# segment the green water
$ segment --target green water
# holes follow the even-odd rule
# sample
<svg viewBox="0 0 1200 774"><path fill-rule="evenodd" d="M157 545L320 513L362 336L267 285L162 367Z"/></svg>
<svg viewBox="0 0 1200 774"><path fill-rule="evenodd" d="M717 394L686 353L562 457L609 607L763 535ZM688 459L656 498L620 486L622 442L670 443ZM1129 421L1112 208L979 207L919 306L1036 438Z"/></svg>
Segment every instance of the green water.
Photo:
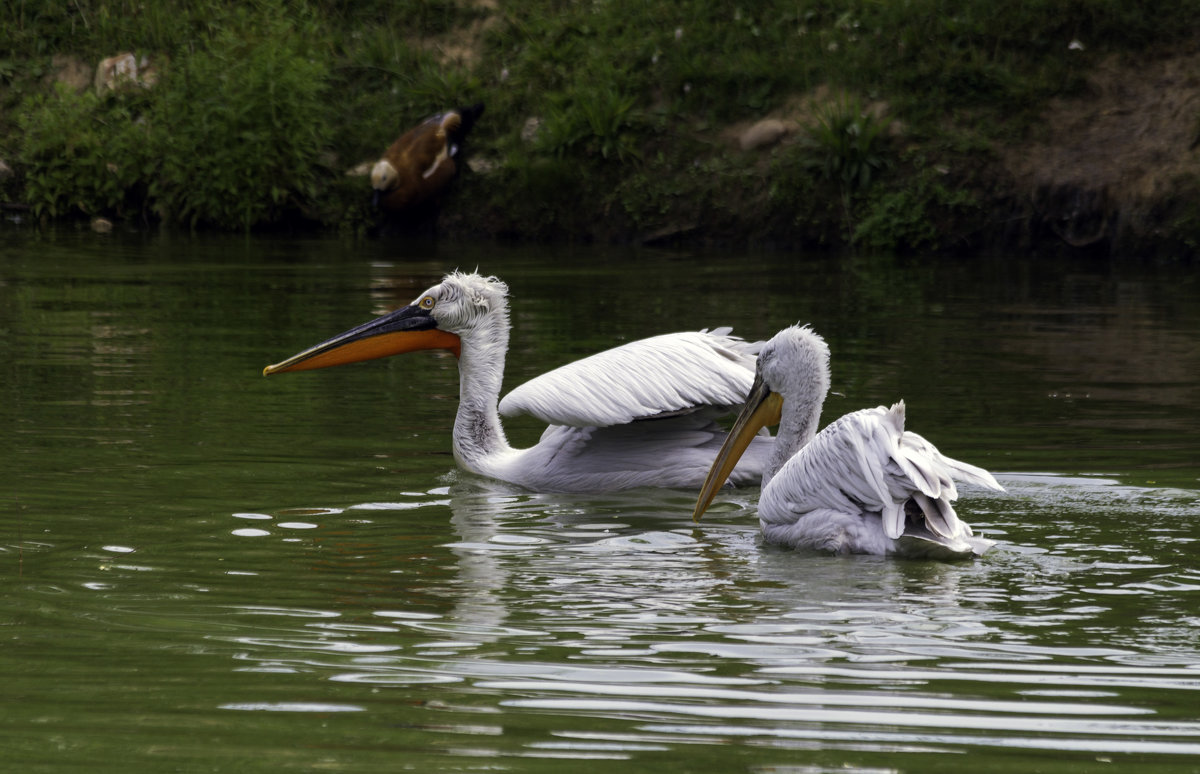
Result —
<svg viewBox="0 0 1200 774"><path fill-rule="evenodd" d="M1194 269L985 258L940 260L350 242L7 233L0 234L0 742L5 771L340 771L961 772L1197 771L1200 756L1200 283ZM263 379L261 367L406 301L455 266L498 274L511 285L514 327L506 387L577 356L648 334L725 324L759 339L794 321L809 322L830 341L835 375L829 415L904 397L910 425L953 455L995 470L1009 495L965 491L959 513L1000 545L979 562L957 565L795 554L759 542L752 490L723 494L699 527L689 520L695 492L645 490L609 496L536 495L456 473L448 445L457 387L454 358L424 353L337 369ZM533 443L541 427L526 421L508 427L514 443Z"/></svg>

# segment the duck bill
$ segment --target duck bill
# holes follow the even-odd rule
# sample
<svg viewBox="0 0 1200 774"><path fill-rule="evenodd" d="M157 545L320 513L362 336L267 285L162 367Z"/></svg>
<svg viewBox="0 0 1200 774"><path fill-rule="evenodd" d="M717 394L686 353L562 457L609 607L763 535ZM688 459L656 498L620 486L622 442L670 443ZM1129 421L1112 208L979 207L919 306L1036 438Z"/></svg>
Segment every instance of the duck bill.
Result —
<svg viewBox="0 0 1200 774"><path fill-rule="evenodd" d="M759 430L779 423L782 409L782 399L780 395L771 391L763 381L756 376L745 406L735 421L712 466L701 489L693 514L693 520L698 521L710 504Z"/></svg>
<svg viewBox="0 0 1200 774"><path fill-rule="evenodd" d="M278 363L266 366L263 371L264 375L323 368L421 350L438 349L448 350L458 357L461 350L461 340L457 335L438 329L435 319L426 311L411 305L344 332Z"/></svg>

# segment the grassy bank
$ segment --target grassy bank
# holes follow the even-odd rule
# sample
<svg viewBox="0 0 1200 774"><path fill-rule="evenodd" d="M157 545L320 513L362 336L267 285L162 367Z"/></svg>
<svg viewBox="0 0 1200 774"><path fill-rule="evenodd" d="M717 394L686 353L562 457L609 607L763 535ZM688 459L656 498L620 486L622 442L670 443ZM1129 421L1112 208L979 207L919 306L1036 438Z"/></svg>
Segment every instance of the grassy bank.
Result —
<svg viewBox="0 0 1200 774"><path fill-rule="evenodd" d="M474 171L462 176L444 211L441 230L473 235L584 239L714 239L887 249L972 248L993 241L1016 195L996 169L997 154L1036 135L1038 117L1050 98L1083 91L1087 71L1108 56L1133 55L1178 44L1191 30L1199 3L1071 2L803 2L645 1L455 0L230 3L213 0L81 0L40 4L10 2L0 12L8 49L0 60L0 155L14 171L0 182L0 200L27 206L37 220L101 215L131 224L236 229L313 227L363 232L373 223L367 180L345 172L378 155L402 131L429 113L482 100L488 109L469 140ZM92 64L123 50L145 56L157 73L155 84L105 93L53 84L67 57ZM766 118L776 118L776 141L744 151L745 130Z"/></svg>

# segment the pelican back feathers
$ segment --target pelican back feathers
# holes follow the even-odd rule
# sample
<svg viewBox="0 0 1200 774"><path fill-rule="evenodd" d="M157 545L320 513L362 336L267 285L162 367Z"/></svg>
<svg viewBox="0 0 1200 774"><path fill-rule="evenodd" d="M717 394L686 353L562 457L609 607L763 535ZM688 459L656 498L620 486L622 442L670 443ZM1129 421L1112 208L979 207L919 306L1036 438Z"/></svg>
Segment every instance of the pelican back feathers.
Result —
<svg viewBox="0 0 1200 774"><path fill-rule="evenodd" d="M942 455L921 436L903 430L903 404L855 411L833 422L789 460L773 479L760 500L760 521L767 539L797 547L817 548L838 553L917 554L942 558L959 558L981 552L988 543L974 538L970 526L960 520L951 504L958 497L954 478L1003 490L988 472Z"/></svg>

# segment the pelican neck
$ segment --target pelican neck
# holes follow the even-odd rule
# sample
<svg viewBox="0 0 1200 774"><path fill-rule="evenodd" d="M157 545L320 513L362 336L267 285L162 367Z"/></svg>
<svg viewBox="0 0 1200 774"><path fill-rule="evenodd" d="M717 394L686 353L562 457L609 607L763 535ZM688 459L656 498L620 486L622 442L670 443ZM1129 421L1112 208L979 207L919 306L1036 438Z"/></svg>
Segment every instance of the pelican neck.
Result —
<svg viewBox="0 0 1200 774"><path fill-rule="evenodd" d="M480 472L480 462L487 457L511 450L501 423L498 410L498 401L504 373L508 340L508 326L501 322L460 335L462 345L458 365L460 377L460 394L453 434L454 455L462 466L474 472Z"/></svg>

